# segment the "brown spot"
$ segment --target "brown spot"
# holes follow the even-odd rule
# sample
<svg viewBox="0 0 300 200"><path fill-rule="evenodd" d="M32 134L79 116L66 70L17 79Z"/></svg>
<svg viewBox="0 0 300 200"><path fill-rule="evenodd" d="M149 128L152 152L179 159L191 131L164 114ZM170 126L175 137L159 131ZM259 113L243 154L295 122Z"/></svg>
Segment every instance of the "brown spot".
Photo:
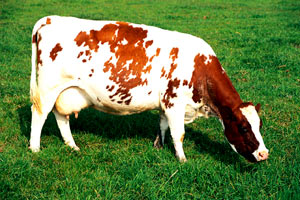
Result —
<svg viewBox="0 0 300 200"><path fill-rule="evenodd" d="M122 104L124 102L122 101L117 101L118 104Z"/></svg>
<svg viewBox="0 0 300 200"><path fill-rule="evenodd" d="M79 52L78 56L76 57L79 58L85 53L83 52Z"/></svg>
<svg viewBox="0 0 300 200"><path fill-rule="evenodd" d="M92 56L91 57L90 55L88 60L91 60Z"/></svg>
<svg viewBox="0 0 300 200"><path fill-rule="evenodd" d="M167 76L166 77L167 79L171 79L172 77L172 75L174 71L177 67L177 64L174 63L177 58L178 58L178 54L179 50L178 48L172 48L172 50L171 50L169 58L171 58L173 63L171 63L171 65L170 70Z"/></svg>
<svg viewBox="0 0 300 200"><path fill-rule="evenodd" d="M187 86L188 85L188 81L186 80L183 81L183 86Z"/></svg>
<svg viewBox="0 0 300 200"><path fill-rule="evenodd" d="M164 77L166 72L164 68L163 66L161 71L162 73L160 78Z"/></svg>
<svg viewBox="0 0 300 200"><path fill-rule="evenodd" d="M42 38L40 34L38 34L37 45L37 64L41 66L42 66L42 62L41 57L42 50L40 49L39 48L39 44Z"/></svg>
<svg viewBox="0 0 300 200"><path fill-rule="evenodd" d="M82 60L83 64L84 63L88 61L85 59Z"/></svg>
<svg viewBox="0 0 300 200"><path fill-rule="evenodd" d="M154 58L154 57L158 57L160 52L160 48L158 48L157 47L156 54L151 57L149 61L152 62Z"/></svg>
<svg viewBox="0 0 300 200"><path fill-rule="evenodd" d="M92 74L89 74L89 77L92 77Z"/></svg>
<svg viewBox="0 0 300 200"><path fill-rule="evenodd" d="M181 142L183 142L185 134L183 133L180 139Z"/></svg>
<svg viewBox="0 0 300 200"><path fill-rule="evenodd" d="M95 41L92 37L91 39L92 32L89 36L86 32L80 32L75 39L76 44L79 46L82 46L80 45L84 44L84 46L88 46L89 48L90 49L95 51L96 53L99 47L98 44L98 41Z"/></svg>
<svg viewBox="0 0 300 200"><path fill-rule="evenodd" d="M47 17L46 24L51 24L51 20L52 19L48 18Z"/></svg>
<svg viewBox="0 0 300 200"><path fill-rule="evenodd" d="M50 57L52 60L53 62L55 60L59 51L62 51L62 47L61 47L60 43L57 43L50 53Z"/></svg>
<svg viewBox="0 0 300 200"><path fill-rule="evenodd" d="M112 56L109 60L104 63L105 68L103 70L104 72L108 72L109 68L111 68L115 66L111 63L109 62L112 60Z"/></svg>
<svg viewBox="0 0 300 200"><path fill-rule="evenodd" d="M160 52L160 48L157 48L156 52L156 56L159 56Z"/></svg>
<svg viewBox="0 0 300 200"><path fill-rule="evenodd" d="M98 97L97 96L97 101L100 102L101 102L100 98Z"/></svg>
<svg viewBox="0 0 300 200"><path fill-rule="evenodd" d="M173 61L174 63L175 59L179 58L178 57L179 48L178 50L178 48L172 48L172 50L171 50L169 58L171 58Z"/></svg>
<svg viewBox="0 0 300 200"><path fill-rule="evenodd" d="M149 95L153 92L151 90L149 93L148 91L148 95Z"/></svg>
<svg viewBox="0 0 300 200"><path fill-rule="evenodd" d="M37 41L37 33L35 33L32 37L32 43L36 43Z"/></svg>
<svg viewBox="0 0 300 200"><path fill-rule="evenodd" d="M177 67L177 64L172 63L171 66L170 70L167 76L167 79L171 79L172 77L172 75L174 71Z"/></svg>
<svg viewBox="0 0 300 200"><path fill-rule="evenodd" d="M147 48L153 44L153 40L149 40L151 41L147 41L145 44L145 48Z"/></svg>
<svg viewBox="0 0 300 200"><path fill-rule="evenodd" d="M152 62L155 56L154 54L150 59L149 61Z"/></svg>
<svg viewBox="0 0 300 200"><path fill-rule="evenodd" d="M37 64L41 66L42 66L41 53L43 52L39 49L37 52Z"/></svg>
<svg viewBox="0 0 300 200"><path fill-rule="evenodd" d="M109 89L109 86L107 86L106 90L107 88L110 93L114 88L116 86L112 85Z"/></svg>
<svg viewBox="0 0 300 200"><path fill-rule="evenodd" d="M81 31L74 40L78 46L81 46L83 44L84 46L88 46L90 50L95 50L93 51L97 52L99 47L99 42L101 42L101 44L111 41L115 39L115 33L117 29L117 26L114 24L107 24L109 25L105 25L100 31L91 30L89 34L86 33Z"/></svg>
<svg viewBox="0 0 300 200"><path fill-rule="evenodd" d="M91 55L91 51L90 50L86 50L85 53L86 56Z"/></svg>
<svg viewBox="0 0 300 200"><path fill-rule="evenodd" d="M177 97L177 95L173 90L174 88L178 88L180 83L180 79L179 81L176 77L174 80L169 80L168 85L168 87L163 97L162 101L165 105L166 108L171 108L174 104L170 102L171 99Z"/></svg>
<svg viewBox="0 0 300 200"><path fill-rule="evenodd" d="M91 72L94 73L94 69L91 69Z"/></svg>
<svg viewBox="0 0 300 200"><path fill-rule="evenodd" d="M132 97L129 98L131 99L126 100L125 103L127 105L129 105L132 99Z"/></svg>

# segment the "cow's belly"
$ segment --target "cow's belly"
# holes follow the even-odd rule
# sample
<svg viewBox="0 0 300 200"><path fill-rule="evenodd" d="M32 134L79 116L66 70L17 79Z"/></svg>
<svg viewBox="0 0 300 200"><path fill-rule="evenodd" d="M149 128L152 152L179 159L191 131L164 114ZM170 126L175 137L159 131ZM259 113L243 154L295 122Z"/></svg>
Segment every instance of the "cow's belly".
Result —
<svg viewBox="0 0 300 200"><path fill-rule="evenodd" d="M134 91L131 91L133 96L129 98L124 98L124 95L119 94L114 96L112 95L116 93L107 93L106 90L101 89L101 84L100 86L90 85L91 86L85 85L81 88L75 87L68 88L61 93L58 97L55 104L55 108L60 114L65 115L70 115L73 113L79 113L83 109L88 107L92 107L100 111L111 114L120 115L125 115L143 112L143 111L157 109L159 108L159 99L155 97L155 93L151 91L146 93L147 89L143 88L138 88Z"/></svg>

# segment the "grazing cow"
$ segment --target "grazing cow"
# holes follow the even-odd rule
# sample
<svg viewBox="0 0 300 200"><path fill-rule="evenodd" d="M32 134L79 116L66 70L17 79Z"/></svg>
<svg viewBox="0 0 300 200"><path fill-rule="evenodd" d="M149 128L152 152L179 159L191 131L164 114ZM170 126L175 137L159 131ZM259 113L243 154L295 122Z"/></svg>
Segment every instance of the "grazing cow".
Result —
<svg viewBox="0 0 300 200"><path fill-rule="evenodd" d="M181 161L187 161L183 150L184 124L192 122L198 117L217 116L223 125L227 139L233 149L249 161L254 162L267 159L268 153L260 133L261 120L258 115L259 105L255 106L251 103L243 102L219 62L214 52L206 42L194 36L144 25L139 25L125 22L84 20L70 17L49 16L41 19L35 24L32 36L32 70L30 88L32 107L32 120L30 142L30 149L34 152L39 151L41 130L49 112L53 111L63 138L66 144L75 150L79 150L74 141L69 127L69 117L73 112L77 118L79 110L89 107L108 113L120 115L126 115L154 109L160 110L160 131L154 143L154 147L162 147L164 143L165 133L169 126L177 157Z"/></svg>

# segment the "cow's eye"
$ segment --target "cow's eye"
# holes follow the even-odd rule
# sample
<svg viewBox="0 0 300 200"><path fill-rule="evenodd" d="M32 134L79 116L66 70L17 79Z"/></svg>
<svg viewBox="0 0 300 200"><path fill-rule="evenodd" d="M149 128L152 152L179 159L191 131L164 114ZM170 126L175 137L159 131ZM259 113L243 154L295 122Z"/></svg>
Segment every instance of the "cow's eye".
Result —
<svg viewBox="0 0 300 200"><path fill-rule="evenodd" d="M240 133L243 134L247 133L248 131L249 130L245 127L241 125L238 127Z"/></svg>

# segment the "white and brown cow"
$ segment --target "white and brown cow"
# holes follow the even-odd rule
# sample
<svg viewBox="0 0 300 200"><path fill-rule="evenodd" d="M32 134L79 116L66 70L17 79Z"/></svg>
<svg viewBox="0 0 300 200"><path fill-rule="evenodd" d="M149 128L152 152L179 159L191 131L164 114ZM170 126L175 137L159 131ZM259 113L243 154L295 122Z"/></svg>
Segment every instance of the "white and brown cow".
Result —
<svg viewBox="0 0 300 200"><path fill-rule="evenodd" d="M165 133L169 126L178 159L182 161L187 161L183 150L184 124L189 123L199 117L217 116L225 127L225 134L233 149L248 160L253 162L267 159L268 153L260 133L261 120L258 115L259 105L255 106L251 103L244 103L230 81L211 47L201 39L190 35L149 26L113 21L94 21L68 17L51 16L40 19L34 26L32 37L32 69L30 89L32 103L32 118L30 148L33 152L39 151L41 130L49 112L54 112L59 128L65 143L75 150L79 150L74 141L69 127L69 115L75 112L75 118L81 109L91 106L103 112L120 115L126 115L154 109L160 110L160 127L161 131L153 144L157 147L161 147L164 143Z"/></svg>

